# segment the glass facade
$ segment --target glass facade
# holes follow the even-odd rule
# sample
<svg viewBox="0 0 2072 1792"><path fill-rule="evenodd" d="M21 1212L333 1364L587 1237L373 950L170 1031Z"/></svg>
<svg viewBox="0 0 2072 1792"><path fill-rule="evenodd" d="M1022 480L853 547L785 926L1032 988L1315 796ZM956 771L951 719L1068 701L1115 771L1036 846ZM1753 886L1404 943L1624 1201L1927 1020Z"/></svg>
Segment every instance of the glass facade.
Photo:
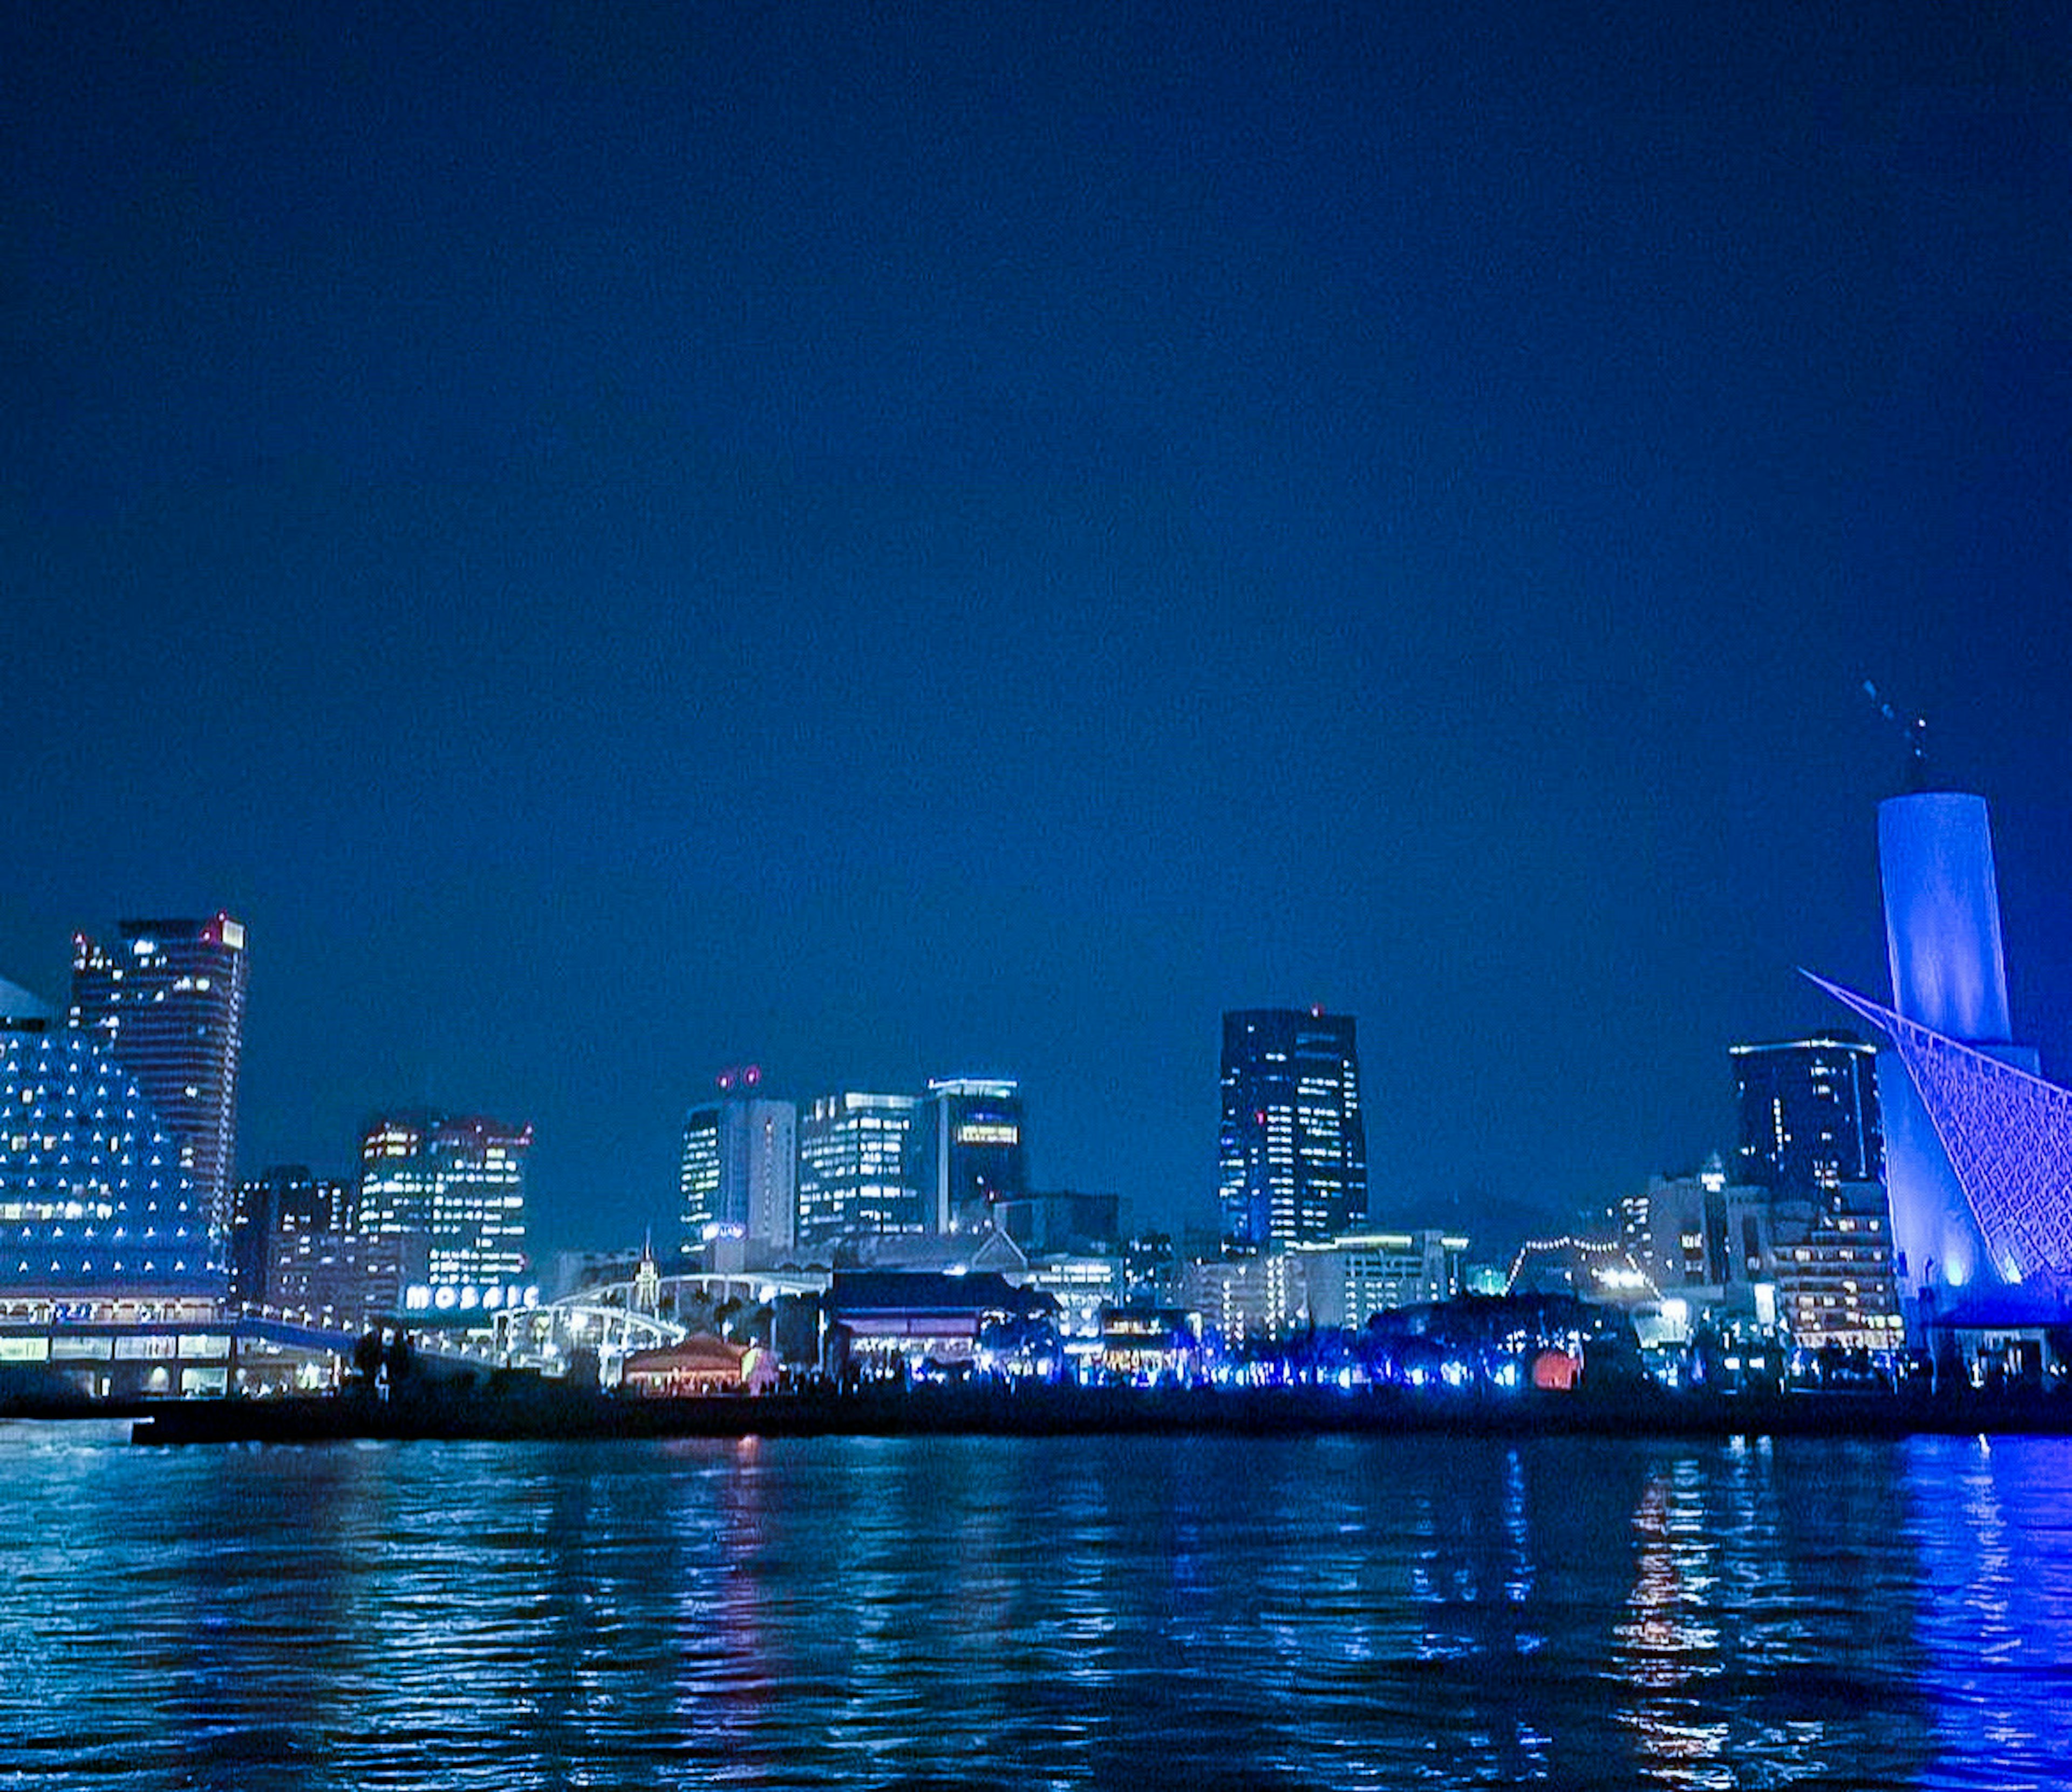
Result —
<svg viewBox="0 0 2072 1792"><path fill-rule="evenodd" d="M533 1137L530 1126L513 1128L485 1118L414 1114L379 1118L363 1136L357 1229L364 1233L424 1232L430 1237L429 1278L433 1284L465 1286L514 1278L525 1269L524 1164Z"/></svg>
<svg viewBox="0 0 2072 1792"><path fill-rule="evenodd" d="M921 1104L916 1096L852 1092L818 1097L800 1114L798 1134L798 1242L809 1247L853 1235L925 1231L929 1215L916 1165L916 1118Z"/></svg>
<svg viewBox="0 0 2072 1792"><path fill-rule="evenodd" d="M1787 1042L1731 1046L1740 1128L1735 1182L1788 1194L1808 1195L1848 1184L1883 1181L1884 1136L1877 1087L1875 1047L1852 1038L1828 1036Z"/></svg>
<svg viewBox="0 0 2072 1792"><path fill-rule="evenodd" d="M1224 1015L1219 1146L1219 1194L1224 1243L1233 1250L1261 1251L1326 1240L1359 1230L1367 1219L1367 1157L1354 1018L1314 1009L1236 1011Z"/></svg>
<svg viewBox="0 0 2072 1792"><path fill-rule="evenodd" d="M230 1229L238 1087L247 977L245 927L220 912L206 919L124 920L111 946L81 934L74 936L71 1023L97 1036L135 1077L178 1147L180 1165L199 1194L206 1222L220 1244Z"/></svg>
<svg viewBox="0 0 2072 1792"><path fill-rule="evenodd" d="M162 1124L138 1079L92 1034L18 1025L0 1032L0 1287L53 1292L104 1287L184 1289L220 1292L222 1280L211 1255L211 1235L199 1194L182 1169L180 1145Z"/></svg>
<svg viewBox="0 0 2072 1792"><path fill-rule="evenodd" d="M721 1099L693 1108L686 1115L680 1154L679 1207L683 1254L697 1252L720 1239L750 1240L779 1251L791 1248L796 1232L797 1115L793 1103L728 1094Z"/></svg>
<svg viewBox="0 0 2072 1792"><path fill-rule="evenodd" d="M984 1223L1001 1202L1021 1200L1028 1192L1023 1108L1018 1082L1010 1079L955 1078L930 1081L928 1098L935 1112L931 1134L931 1167L935 1229L945 1232Z"/></svg>

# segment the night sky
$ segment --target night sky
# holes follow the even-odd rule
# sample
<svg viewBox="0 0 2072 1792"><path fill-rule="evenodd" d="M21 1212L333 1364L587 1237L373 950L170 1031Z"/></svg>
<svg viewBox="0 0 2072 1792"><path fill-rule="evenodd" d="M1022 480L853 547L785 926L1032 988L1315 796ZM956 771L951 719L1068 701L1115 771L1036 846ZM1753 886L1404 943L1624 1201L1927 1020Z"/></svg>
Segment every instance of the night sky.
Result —
<svg viewBox="0 0 2072 1792"><path fill-rule="evenodd" d="M1120 1190L1143 1220L1211 1219L1221 1010L1317 1001L1359 1018L1377 1218L1508 1239L1732 1144L1727 1044L1844 1020L1793 974L1800 963L1882 991L1873 804L1897 787L1902 747L1860 692L1866 676L1930 717L1943 773L1994 802L2018 1031L2072 1067L2072 31L2058 6L1059 5L49 6L17 0L0 14L1 974L62 1001L73 928L227 906L252 930L241 1157L343 1171L371 1111L418 1102L534 1121L533 1224L541 1248L666 1235L680 1112L724 1064L758 1060L780 1092L1019 1075L1038 1182Z"/></svg>

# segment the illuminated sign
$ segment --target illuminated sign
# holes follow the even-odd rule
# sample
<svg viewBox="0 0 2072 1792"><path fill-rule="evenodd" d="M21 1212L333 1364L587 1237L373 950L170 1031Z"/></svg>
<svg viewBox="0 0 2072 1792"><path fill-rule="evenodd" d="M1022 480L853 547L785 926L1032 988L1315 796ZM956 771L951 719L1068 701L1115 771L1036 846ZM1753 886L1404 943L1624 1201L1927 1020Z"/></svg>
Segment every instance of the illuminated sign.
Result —
<svg viewBox="0 0 2072 1792"><path fill-rule="evenodd" d="M489 1313L512 1309L533 1309L540 1305L540 1290L536 1284L412 1284L405 1290L404 1307L409 1313L449 1315L456 1313Z"/></svg>
<svg viewBox="0 0 2072 1792"><path fill-rule="evenodd" d="M1018 1142L1018 1128L1012 1124L973 1122L959 1125L956 1133L956 1142L961 1145L1013 1145Z"/></svg>

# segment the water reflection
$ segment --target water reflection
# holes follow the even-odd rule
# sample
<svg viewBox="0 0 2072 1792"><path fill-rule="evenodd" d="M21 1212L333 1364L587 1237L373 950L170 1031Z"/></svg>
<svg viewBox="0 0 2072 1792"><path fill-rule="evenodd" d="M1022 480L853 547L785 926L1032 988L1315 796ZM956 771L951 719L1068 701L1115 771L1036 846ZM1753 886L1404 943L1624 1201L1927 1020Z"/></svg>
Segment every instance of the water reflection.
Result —
<svg viewBox="0 0 2072 1792"><path fill-rule="evenodd" d="M2072 1449L2043 1440L1936 1440L1918 1442L1909 1454L1907 1482L1922 1571L1915 1590L1930 1679L1943 1691L1936 1714L1947 1784L1977 1787L2062 1786L2072 1749Z"/></svg>
<svg viewBox="0 0 2072 1792"><path fill-rule="evenodd" d="M625 1784L1134 1786L1972 1786L2058 1783L2072 1736L2058 1700L2072 1674L2072 1448L2054 1442L1688 1446L1574 1440L906 1440L133 1452L114 1434L19 1427L0 1431L13 1502L0 1603L0 1786L549 1787Z"/></svg>

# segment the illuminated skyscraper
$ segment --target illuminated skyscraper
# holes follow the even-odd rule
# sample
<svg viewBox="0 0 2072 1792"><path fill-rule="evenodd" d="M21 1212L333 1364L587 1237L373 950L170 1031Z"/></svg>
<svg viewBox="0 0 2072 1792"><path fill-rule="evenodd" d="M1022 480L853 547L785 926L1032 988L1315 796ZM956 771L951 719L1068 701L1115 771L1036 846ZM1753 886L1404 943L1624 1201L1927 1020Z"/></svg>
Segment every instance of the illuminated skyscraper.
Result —
<svg viewBox="0 0 2072 1792"><path fill-rule="evenodd" d="M1236 1011L1224 1015L1219 1155L1219 1190L1224 1244L1236 1251L1263 1251L1325 1240L1363 1228L1367 1218L1367 1158L1354 1018L1314 1009Z"/></svg>
<svg viewBox="0 0 2072 1792"><path fill-rule="evenodd" d="M850 1092L816 1098L800 1115L798 1124L797 1237L800 1245L816 1245L850 1235L926 1231L930 1215L918 1173L916 1120L921 1103L913 1095Z"/></svg>
<svg viewBox="0 0 2072 1792"><path fill-rule="evenodd" d="M927 1095L934 1114L929 1143L934 1227L941 1233L983 1225L1001 1202L1018 1200L1026 1194L1027 1181L1022 1104L1017 1081L1000 1079L955 1078L931 1080Z"/></svg>
<svg viewBox="0 0 2072 1792"><path fill-rule="evenodd" d="M693 1107L686 1113L680 1161L679 1194L682 1253L705 1252L717 1267L734 1267L734 1252L750 1247L758 1254L789 1252L796 1235L797 1112L794 1104L761 1096L761 1070L752 1065L721 1074L718 1099Z"/></svg>
<svg viewBox="0 0 2072 1792"><path fill-rule="evenodd" d="M137 1076L117 1062L101 1035L51 1027L49 1010L12 984L0 982L0 1288L66 1295L113 1289L221 1294L224 1279L212 1262L207 1224L199 1194L179 1167L179 1146L160 1122Z"/></svg>
<svg viewBox="0 0 2072 1792"><path fill-rule="evenodd" d="M430 1239L429 1276L434 1284L458 1285L500 1283L520 1274L525 1267L524 1163L533 1138L530 1126L514 1128L487 1119L416 1112L379 1117L363 1135L356 1229L364 1233L424 1232Z"/></svg>
<svg viewBox="0 0 2072 1792"><path fill-rule="evenodd" d="M180 1166L198 1193L205 1220L220 1251L230 1231L238 1087L247 976L245 927L220 912L208 919L125 920L120 923L116 943L105 947L84 934L75 935L70 1024L94 1034L138 1082L179 1147Z"/></svg>
<svg viewBox="0 0 2072 1792"><path fill-rule="evenodd" d="M1848 1183L1881 1182L1884 1176L1883 1131L1877 1087L1875 1048L1852 1038L1824 1035L1794 1042L1731 1046L1741 1131L1733 1180L1739 1184L1807 1196Z"/></svg>

